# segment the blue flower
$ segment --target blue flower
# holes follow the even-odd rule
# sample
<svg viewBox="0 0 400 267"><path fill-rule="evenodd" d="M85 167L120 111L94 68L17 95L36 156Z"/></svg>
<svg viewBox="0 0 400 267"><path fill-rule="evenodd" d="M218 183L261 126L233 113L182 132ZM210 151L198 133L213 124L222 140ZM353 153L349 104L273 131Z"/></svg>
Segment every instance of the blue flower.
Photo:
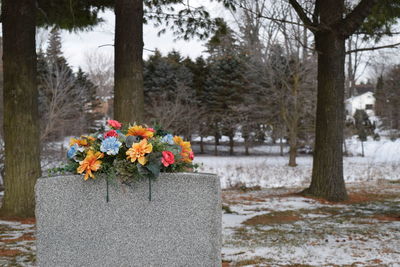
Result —
<svg viewBox="0 0 400 267"><path fill-rule="evenodd" d="M122 143L118 141L116 137L110 137L103 140L100 147L100 151L103 152L107 153L109 155L114 155L118 154L119 150L119 148L122 144Z"/></svg>
<svg viewBox="0 0 400 267"><path fill-rule="evenodd" d="M77 144L73 144L75 145L71 146L67 153L67 157L70 159L74 158L76 156L79 146Z"/></svg>
<svg viewBox="0 0 400 267"><path fill-rule="evenodd" d="M169 134L165 135L161 140L161 142L166 143L172 145L174 144L173 135Z"/></svg>

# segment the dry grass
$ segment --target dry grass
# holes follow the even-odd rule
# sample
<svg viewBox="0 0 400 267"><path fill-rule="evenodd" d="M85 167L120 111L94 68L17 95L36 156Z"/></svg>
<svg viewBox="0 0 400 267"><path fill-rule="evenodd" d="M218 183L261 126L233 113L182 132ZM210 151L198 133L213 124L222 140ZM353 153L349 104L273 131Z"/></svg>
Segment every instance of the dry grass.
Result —
<svg viewBox="0 0 400 267"><path fill-rule="evenodd" d="M255 225L259 225L278 224L291 223L299 220L301 219L300 215L299 217L296 212L286 211L284 212L276 212L265 214L259 215L251 218L242 223L245 225L253 226Z"/></svg>

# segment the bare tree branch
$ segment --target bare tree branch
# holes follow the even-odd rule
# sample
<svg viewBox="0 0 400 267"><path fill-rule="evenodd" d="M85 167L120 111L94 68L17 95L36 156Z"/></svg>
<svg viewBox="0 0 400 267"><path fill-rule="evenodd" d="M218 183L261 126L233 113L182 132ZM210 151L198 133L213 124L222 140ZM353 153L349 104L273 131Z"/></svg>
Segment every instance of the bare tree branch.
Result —
<svg viewBox="0 0 400 267"><path fill-rule="evenodd" d="M310 31L315 32L317 28L317 25L314 24L307 15L301 5L295 0L289 0L289 2L292 6L304 24Z"/></svg>
<svg viewBox="0 0 400 267"><path fill-rule="evenodd" d="M296 21L287 20L283 18L278 18L270 16L256 12L239 3L234 2L234 6L235 5L242 9L254 14L255 15L260 18L268 19L269 20L275 22L288 24L300 26L305 26L311 30L317 30L318 28L312 25L307 25L304 23L294 22Z"/></svg>
<svg viewBox="0 0 400 267"><path fill-rule="evenodd" d="M364 48L355 49L347 51L346 50L346 54L349 54L359 52L372 51L381 49L390 48L398 48L396 47L400 46L400 43L397 43L388 45L372 47Z"/></svg>

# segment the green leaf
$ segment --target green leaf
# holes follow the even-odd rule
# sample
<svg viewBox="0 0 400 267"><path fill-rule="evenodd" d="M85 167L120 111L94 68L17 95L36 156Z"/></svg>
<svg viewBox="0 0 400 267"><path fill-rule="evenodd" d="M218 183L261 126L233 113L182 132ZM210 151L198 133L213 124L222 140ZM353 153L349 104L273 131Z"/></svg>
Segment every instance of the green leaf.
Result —
<svg viewBox="0 0 400 267"><path fill-rule="evenodd" d="M140 176L148 178L148 177L152 178L152 173L144 166L140 164L138 164L137 167L138 172Z"/></svg>
<svg viewBox="0 0 400 267"><path fill-rule="evenodd" d="M133 143L136 143L140 141L140 138L136 136L127 136L125 142L126 147L130 148L131 146L132 148Z"/></svg>
<svg viewBox="0 0 400 267"><path fill-rule="evenodd" d="M146 165L145 164L145 168L150 172L152 177L150 178L157 178L159 176L160 172L160 164L156 163L150 163Z"/></svg>

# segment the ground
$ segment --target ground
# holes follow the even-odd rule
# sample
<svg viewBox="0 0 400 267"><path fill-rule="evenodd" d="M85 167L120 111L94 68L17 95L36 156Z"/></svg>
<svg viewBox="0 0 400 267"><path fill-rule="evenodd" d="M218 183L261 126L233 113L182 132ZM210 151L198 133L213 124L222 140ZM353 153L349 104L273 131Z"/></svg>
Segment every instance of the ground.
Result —
<svg viewBox="0 0 400 267"><path fill-rule="evenodd" d="M344 203L335 204L317 199L305 198L296 194L301 188L282 188L268 189L240 187L223 191L223 241L222 256L224 267L233 266L394 266L399 263L400 254L400 182L379 180L372 182L348 184L351 199ZM1 218L0 223L0 266L35 266L35 245L34 234L35 224L34 219L19 221Z"/></svg>
<svg viewBox="0 0 400 267"><path fill-rule="evenodd" d="M35 222L34 218L21 220L10 218L0 218L0 266L8 266L12 267L23 266L35 266L36 249L35 246Z"/></svg>
<svg viewBox="0 0 400 267"><path fill-rule="evenodd" d="M400 184L396 182L381 181L359 184L349 184L350 200L344 203L335 204L320 200L301 197L295 194L296 189L226 190L223 194L224 213L223 218L223 243L222 256L225 266L400 266Z"/></svg>

